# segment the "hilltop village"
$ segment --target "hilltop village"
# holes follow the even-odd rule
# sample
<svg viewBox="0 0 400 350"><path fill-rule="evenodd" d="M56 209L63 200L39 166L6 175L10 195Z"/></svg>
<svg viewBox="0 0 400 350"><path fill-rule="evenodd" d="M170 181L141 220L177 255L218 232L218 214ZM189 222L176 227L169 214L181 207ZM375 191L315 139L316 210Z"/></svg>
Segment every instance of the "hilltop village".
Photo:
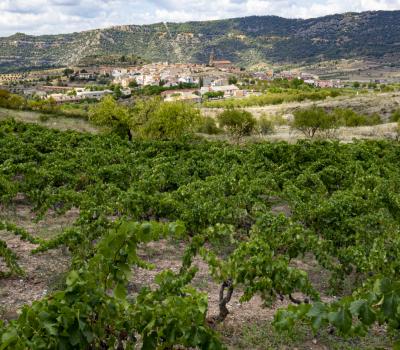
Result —
<svg viewBox="0 0 400 350"><path fill-rule="evenodd" d="M77 102L84 100L100 100L104 95L113 94L118 98L129 98L133 95L161 95L165 101L174 101L179 100L197 102L207 99L242 98L261 93L254 88L257 82L264 81L301 79L306 84L321 88L340 88L344 86L340 80L321 80L315 75L297 71L275 71L271 69L253 72L249 72L242 68L236 66L228 60L222 59L216 59L212 51L208 64L191 64L160 62L133 66L119 65L98 65L61 68L10 74L0 74L0 88L29 98L44 99L53 99L56 103Z"/></svg>

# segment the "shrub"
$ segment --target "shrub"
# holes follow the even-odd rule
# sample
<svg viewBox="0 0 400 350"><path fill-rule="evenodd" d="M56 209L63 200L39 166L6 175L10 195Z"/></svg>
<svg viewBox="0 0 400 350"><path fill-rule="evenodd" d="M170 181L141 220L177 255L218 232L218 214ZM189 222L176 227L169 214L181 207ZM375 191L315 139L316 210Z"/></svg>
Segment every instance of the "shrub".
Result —
<svg viewBox="0 0 400 350"><path fill-rule="evenodd" d="M132 138L132 134L130 128L130 116L127 108L117 103L112 96L105 96L101 101L101 102L90 107L88 115L90 121L97 125L109 127L114 132L124 137L128 136L129 140L133 139Z"/></svg>
<svg viewBox="0 0 400 350"><path fill-rule="evenodd" d="M371 116L367 117L367 122L368 124L366 125L376 125L381 123L382 121L380 115L376 113L372 114Z"/></svg>
<svg viewBox="0 0 400 350"><path fill-rule="evenodd" d="M273 121L269 119L266 116L262 116L257 122L257 128L258 132L262 135L268 135L274 133L274 125Z"/></svg>
<svg viewBox="0 0 400 350"><path fill-rule="evenodd" d="M222 132L221 129L219 129L216 123L214 118L210 117L202 117L200 123L199 127L196 131L200 133L212 135L219 134Z"/></svg>
<svg viewBox="0 0 400 350"><path fill-rule="evenodd" d="M184 102L174 102L156 103L156 101L151 109L147 109L146 114L139 110L135 111L140 114L135 117L137 121L135 130L138 136L146 139L169 140L173 140L185 138L193 134L199 124L200 116L199 110L192 105Z"/></svg>
<svg viewBox="0 0 400 350"><path fill-rule="evenodd" d="M299 110L294 113L294 119L291 127L301 132L306 136L310 138L314 137L316 133L321 131L327 133L328 133L336 129L338 125L337 119L332 115L326 113L325 110L319 107L313 106L313 107L306 109Z"/></svg>
<svg viewBox="0 0 400 350"><path fill-rule="evenodd" d="M392 122L396 122L400 121L400 109L398 109L394 111L391 115L390 119Z"/></svg>
<svg viewBox="0 0 400 350"><path fill-rule="evenodd" d="M203 96L203 98L207 99L207 100L211 99L215 99L219 98L219 99L224 97L224 93L221 91L208 91L210 92L206 92Z"/></svg>
<svg viewBox="0 0 400 350"><path fill-rule="evenodd" d="M341 109L339 108L334 110L332 114L338 121L340 125L351 127L366 125L368 124L366 117L363 115L361 115L350 109Z"/></svg>
<svg viewBox="0 0 400 350"><path fill-rule="evenodd" d="M43 114L39 115L39 120L42 122L47 122L50 118L51 117L47 114Z"/></svg>
<svg viewBox="0 0 400 350"><path fill-rule="evenodd" d="M6 90L0 90L0 107L8 108L13 109L22 109L26 106L26 101L23 97L16 94L12 94Z"/></svg>
<svg viewBox="0 0 400 350"><path fill-rule="evenodd" d="M333 111L332 115L337 119L339 124L345 126L349 127L353 127L371 125L376 125L381 123L381 117L376 113L371 115L367 115L359 114L353 110L349 109L342 109L338 108Z"/></svg>
<svg viewBox="0 0 400 350"><path fill-rule="evenodd" d="M223 128L238 142L245 136L251 135L256 125L256 121L251 113L247 111L243 110L231 109L227 109L218 116L219 125Z"/></svg>

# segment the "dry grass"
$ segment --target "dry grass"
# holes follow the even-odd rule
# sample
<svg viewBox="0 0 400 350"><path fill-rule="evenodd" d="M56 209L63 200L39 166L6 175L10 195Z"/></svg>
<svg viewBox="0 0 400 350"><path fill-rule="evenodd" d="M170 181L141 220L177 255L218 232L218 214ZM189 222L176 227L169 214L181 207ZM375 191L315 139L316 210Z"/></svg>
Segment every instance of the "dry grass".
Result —
<svg viewBox="0 0 400 350"><path fill-rule="evenodd" d="M11 110L0 108L0 120L3 120L7 118L11 117L18 121L36 124L50 128L57 129L62 131L71 130L82 132L98 133L99 129L95 127L86 120L79 118L71 118L60 116L49 116L50 118L46 121L40 121L40 117L41 113L36 112L32 111L21 111Z"/></svg>
<svg viewBox="0 0 400 350"><path fill-rule="evenodd" d="M385 120L387 120L392 111L398 109L400 105L400 92L380 93L374 93L370 93L351 96L341 96L320 101L309 101L285 103L278 105L272 105L260 107L248 107L244 109L249 111L257 118L263 115L280 116L288 114L292 114L295 110L302 108L308 108L314 105L326 108L326 109L341 108L350 108L359 113L368 114L372 114L377 113L383 116ZM221 109L202 108L203 115L215 117L219 113L221 112Z"/></svg>

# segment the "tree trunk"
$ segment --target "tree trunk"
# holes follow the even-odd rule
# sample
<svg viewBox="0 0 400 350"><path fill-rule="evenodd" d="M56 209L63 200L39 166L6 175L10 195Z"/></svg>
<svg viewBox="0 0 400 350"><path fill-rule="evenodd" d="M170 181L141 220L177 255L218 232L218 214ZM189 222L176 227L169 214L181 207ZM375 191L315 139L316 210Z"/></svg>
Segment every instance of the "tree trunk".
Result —
<svg viewBox="0 0 400 350"><path fill-rule="evenodd" d="M217 324L218 323L223 322L229 313L229 311L226 306L229 302L231 299L234 290L231 279L228 280L223 282L220 289L219 296L219 314L216 319ZM225 289L227 289L227 292L225 296Z"/></svg>

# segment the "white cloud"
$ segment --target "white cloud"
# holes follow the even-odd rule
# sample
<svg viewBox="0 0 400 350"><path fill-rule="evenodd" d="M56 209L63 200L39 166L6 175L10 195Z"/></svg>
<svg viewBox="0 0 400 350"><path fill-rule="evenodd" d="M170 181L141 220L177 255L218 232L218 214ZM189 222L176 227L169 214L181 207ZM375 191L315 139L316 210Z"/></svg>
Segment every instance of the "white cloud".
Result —
<svg viewBox="0 0 400 350"><path fill-rule="evenodd" d="M400 10L400 0L299 0L185 0L151 0L147 1L135 0L0 0L0 36L10 35L18 31L34 34L48 34L72 32L121 24L140 24L167 21L182 22L180 21L215 19L237 17L252 15L275 15L292 18L308 18L350 11L383 10Z"/></svg>

